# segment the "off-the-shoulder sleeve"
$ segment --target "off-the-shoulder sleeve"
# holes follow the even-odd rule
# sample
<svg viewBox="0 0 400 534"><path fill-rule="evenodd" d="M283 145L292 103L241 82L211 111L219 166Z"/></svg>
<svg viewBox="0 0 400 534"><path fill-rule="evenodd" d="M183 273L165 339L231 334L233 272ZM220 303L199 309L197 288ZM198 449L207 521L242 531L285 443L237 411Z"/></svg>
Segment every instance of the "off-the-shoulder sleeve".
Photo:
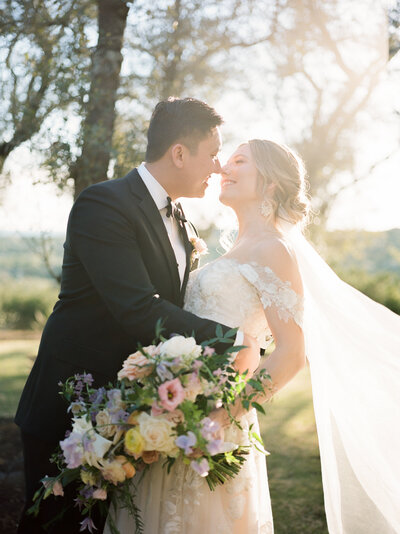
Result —
<svg viewBox="0 0 400 534"><path fill-rule="evenodd" d="M253 262L246 264L242 264L238 267L242 275L250 284L254 286L261 300L264 309L272 306L276 307L279 317L286 322L292 318L301 328L303 324L304 298L292 289L290 281L283 281L268 267L261 266Z"/></svg>

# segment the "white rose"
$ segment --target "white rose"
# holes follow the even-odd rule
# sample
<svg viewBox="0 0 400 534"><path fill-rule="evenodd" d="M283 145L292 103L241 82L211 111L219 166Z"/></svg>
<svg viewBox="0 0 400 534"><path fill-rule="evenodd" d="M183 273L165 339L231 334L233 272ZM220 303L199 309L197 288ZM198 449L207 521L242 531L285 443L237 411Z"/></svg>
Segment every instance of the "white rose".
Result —
<svg viewBox="0 0 400 534"><path fill-rule="evenodd" d="M123 468L121 463L115 460L111 461L105 460L101 462L99 467L104 478L112 483L116 486L119 482L123 482L126 478L125 472Z"/></svg>
<svg viewBox="0 0 400 534"><path fill-rule="evenodd" d="M176 435L173 429L175 425L173 422L169 421L163 416L151 416L145 413L141 413L137 419L139 424L140 432L145 441L145 450L151 451L152 450L168 453L176 448L174 442Z"/></svg>
<svg viewBox="0 0 400 534"><path fill-rule="evenodd" d="M166 355L175 358L179 356L189 356L194 359L200 356L202 350L201 346L196 344L196 340L192 337L186 338L182 336L174 336L162 344L160 349L161 355Z"/></svg>
<svg viewBox="0 0 400 534"><path fill-rule="evenodd" d="M116 433L117 429L116 425L111 425L111 417L110 413L106 410L100 410L96 416L97 431L104 437L112 437Z"/></svg>

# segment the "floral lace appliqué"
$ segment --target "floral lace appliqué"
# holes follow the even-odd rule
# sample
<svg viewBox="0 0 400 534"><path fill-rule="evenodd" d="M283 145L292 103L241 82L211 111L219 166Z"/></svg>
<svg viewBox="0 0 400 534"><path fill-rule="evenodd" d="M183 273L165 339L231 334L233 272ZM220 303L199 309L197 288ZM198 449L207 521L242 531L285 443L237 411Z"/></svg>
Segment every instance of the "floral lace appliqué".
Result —
<svg viewBox="0 0 400 534"><path fill-rule="evenodd" d="M292 318L301 328L303 323L304 300L303 296L298 294L293 290L289 281L284 282L267 266L263 267L254 262L244 264L238 264L240 272L257 291L264 308L275 306L280 319L286 322Z"/></svg>

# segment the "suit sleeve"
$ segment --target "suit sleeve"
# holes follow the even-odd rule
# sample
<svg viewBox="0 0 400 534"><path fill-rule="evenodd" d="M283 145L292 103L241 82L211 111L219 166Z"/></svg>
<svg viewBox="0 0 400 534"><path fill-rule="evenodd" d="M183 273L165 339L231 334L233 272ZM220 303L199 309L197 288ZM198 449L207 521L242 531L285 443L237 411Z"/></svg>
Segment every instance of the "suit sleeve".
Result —
<svg viewBox="0 0 400 534"><path fill-rule="evenodd" d="M214 337L217 323L199 317L176 306L170 302L157 296L143 261L140 248L137 243L134 226L131 221L127 220L112 191L95 186L89 188L82 193L72 209L69 221L70 247L83 265L94 287L111 313L118 322L133 339L138 339L145 345L153 340L157 321L162 317L165 330L164 335L168 336L173 333L190 335L194 333L198 343ZM224 333L229 328L222 325Z"/></svg>

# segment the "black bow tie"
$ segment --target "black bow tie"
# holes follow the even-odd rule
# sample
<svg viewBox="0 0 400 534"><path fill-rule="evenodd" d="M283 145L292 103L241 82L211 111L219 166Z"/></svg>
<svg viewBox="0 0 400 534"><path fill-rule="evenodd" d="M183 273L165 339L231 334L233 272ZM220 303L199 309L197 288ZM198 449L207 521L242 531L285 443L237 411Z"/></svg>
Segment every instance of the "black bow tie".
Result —
<svg viewBox="0 0 400 534"><path fill-rule="evenodd" d="M167 200L168 202L166 216L175 218L178 222L183 223L187 222L180 204L174 204L171 199L168 195Z"/></svg>

